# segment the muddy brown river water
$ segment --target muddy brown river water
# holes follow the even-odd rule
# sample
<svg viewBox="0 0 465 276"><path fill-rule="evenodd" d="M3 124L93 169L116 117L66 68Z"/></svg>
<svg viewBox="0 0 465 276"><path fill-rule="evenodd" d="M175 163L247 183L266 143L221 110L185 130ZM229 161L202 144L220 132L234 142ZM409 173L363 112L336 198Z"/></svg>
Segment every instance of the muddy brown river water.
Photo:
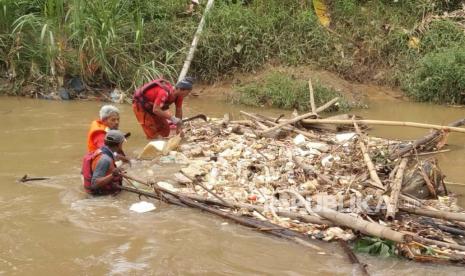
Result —
<svg viewBox="0 0 465 276"><path fill-rule="evenodd" d="M352 275L352 267L343 252L334 244L321 244L327 254L321 255L299 245L267 236L201 212L157 203L157 211L141 214L129 212L129 206L139 200L135 195L124 193L116 197L89 198L82 190L79 173L81 159L85 149L85 137L89 122L95 118L102 103L94 102L63 102L0 97L0 156L0 275L220 275ZM371 119L400 120L444 124L465 116L464 109L388 100L371 102L369 109L354 112ZM368 270L375 275L420 275L431 274L440 275L463 274L463 267L413 263L395 258L382 259L359 254L360 260L368 264ZM449 139L451 152L438 155L441 167L447 176L447 180L455 182L465 182L465 134L452 134ZM202 112L212 116L221 116L226 112L238 113L241 107L231 105L214 98L200 97L187 100L186 114ZM132 136L126 145L126 150L130 155L143 147L146 142L128 105L120 105L122 112L121 129L132 132ZM375 127L371 133L382 137L412 139L423 135L426 130L388 127ZM50 180L20 184L16 181L26 173L32 177L47 176ZM456 194L465 192L458 186L449 186ZM277 113L280 111L259 109L263 113Z"/></svg>

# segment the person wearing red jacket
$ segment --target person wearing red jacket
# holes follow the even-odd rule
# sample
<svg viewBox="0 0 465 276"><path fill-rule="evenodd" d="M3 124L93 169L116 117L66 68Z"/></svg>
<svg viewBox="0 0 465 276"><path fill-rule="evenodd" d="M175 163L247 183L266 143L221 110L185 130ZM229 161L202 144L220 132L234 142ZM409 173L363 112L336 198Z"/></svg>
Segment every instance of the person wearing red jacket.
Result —
<svg viewBox="0 0 465 276"><path fill-rule="evenodd" d="M191 77L187 77L179 82L174 87L167 81L163 79L157 79L150 82L137 89L134 95L133 102L133 111L147 138L150 140L160 137L168 137L171 129L170 124L176 125L176 133L182 133L182 117L183 113L182 109L183 99L193 90L193 81ZM169 111L169 108L174 102L176 109L174 117Z"/></svg>

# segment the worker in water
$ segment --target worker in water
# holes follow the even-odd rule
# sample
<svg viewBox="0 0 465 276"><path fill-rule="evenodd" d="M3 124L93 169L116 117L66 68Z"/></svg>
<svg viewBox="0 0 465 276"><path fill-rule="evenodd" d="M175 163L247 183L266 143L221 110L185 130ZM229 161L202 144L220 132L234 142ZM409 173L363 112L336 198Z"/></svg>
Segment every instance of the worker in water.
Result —
<svg viewBox="0 0 465 276"><path fill-rule="evenodd" d="M108 130L113 129L119 129L120 113L119 109L112 105L105 105L101 107L99 114L99 119L92 121L88 132L87 139L87 144L88 152L92 152L98 149L104 145L104 139L106 134Z"/></svg>
<svg viewBox="0 0 465 276"><path fill-rule="evenodd" d="M110 130L117 130L119 127L120 117L120 113L119 109L112 105L105 105L100 108L99 114L100 119L92 121L87 136L87 146L88 152L93 152L98 149L104 145L104 140L106 133ZM117 160L120 160L126 163L130 163L129 159L128 159L123 151L118 152ZM127 138L131 133L127 133L124 138Z"/></svg>
<svg viewBox="0 0 465 276"><path fill-rule="evenodd" d="M186 78L178 82L174 88L168 81L161 79L156 79L144 85L136 90L133 99L133 108L135 115L143 130L149 140L159 137L168 137L171 129L169 125L175 125L177 134L182 133L182 109L183 99L193 90L193 79L187 76ZM169 111L169 106L174 103L176 108L174 117Z"/></svg>
<svg viewBox="0 0 465 276"><path fill-rule="evenodd" d="M104 141L104 145L100 148L93 152L88 153L84 158L82 168L82 174L84 178L84 187L87 192L94 195L103 195L114 194L120 191L119 187L122 183L122 173L121 169L117 167L115 162L116 158L115 157L118 153L123 151L123 144L125 140L124 134L118 130L110 130L105 134Z"/></svg>

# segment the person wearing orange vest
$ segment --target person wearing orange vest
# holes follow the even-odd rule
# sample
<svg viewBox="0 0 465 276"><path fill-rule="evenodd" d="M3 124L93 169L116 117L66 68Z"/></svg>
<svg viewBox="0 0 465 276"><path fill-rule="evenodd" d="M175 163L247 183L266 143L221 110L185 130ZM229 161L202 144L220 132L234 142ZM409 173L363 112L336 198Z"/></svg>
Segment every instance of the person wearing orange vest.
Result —
<svg viewBox="0 0 465 276"><path fill-rule="evenodd" d="M169 136L171 128L170 124L176 125L176 133L182 133L182 109L183 99L193 90L193 78L187 77L179 82L174 87L167 81L162 79L154 80L137 89L134 94L133 103L133 111L148 140L154 139L160 136L165 137ZM169 111L169 106L174 103L176 107L175 117Z"/></svg>
<svg viewBox="0 0 465 276"><path fill-rule="evenodd" d="M93 153L90 162L91 171L82 173L85 175L90 174L88 179L84 183L84 187L87 192L93 195L101 195L114 194L120 191L119 187L122 183L122 171L116 166L115 159L116 152L122 152L122 146L125 139L123 133L118 130L109 130L104 137L104 145Z"/></svg>
<svg viewBox="0 0 465 276"><path fill-rule="evenodd" d="M92 121L87 136L87 146L88 152L92 152L98 149L104 145L104 137L108 130L113 129L119 129L120 114L119 109L114 106L110 105L105 105L101 107L99 114L101 119Z"/></svg>

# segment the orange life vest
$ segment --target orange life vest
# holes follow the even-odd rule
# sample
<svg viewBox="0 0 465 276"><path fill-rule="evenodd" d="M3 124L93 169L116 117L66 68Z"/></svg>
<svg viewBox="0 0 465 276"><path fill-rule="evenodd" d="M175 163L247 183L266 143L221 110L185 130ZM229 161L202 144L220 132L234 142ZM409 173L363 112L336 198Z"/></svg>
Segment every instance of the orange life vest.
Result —
<svg viewBox="0 0 465 276"><path fill-rule="evenodd" d="M87 144L88 152L93 152L98 149L100 145L95 145L93 141L95 136L95 135L103 133L104 134L104 136L107 131L107 127L102 121L98 120L96 120L92 121L92 122L88 132L87 139Z"/></svg>
<svg viewBox="0 0 465 276"><path fill-rule="evenodd" d="M87 193L96 194L107 194L117 192L120 190L115 187L117 185L121 185L121 178L117 178L113 179L113 182L106 185L102 187L97 190L92 191L90 188L91 184L92 175L96 168L99 161L104 154L108 155L108 153L103 153L103 149L98 149L91 153L86 154L83 160L82 170L81 172L84 178L84 188ZM116 165L114 161L113 156L109 156L113 159L108 169L105 174L106 177L111 174L116 167Z"/></svg>

